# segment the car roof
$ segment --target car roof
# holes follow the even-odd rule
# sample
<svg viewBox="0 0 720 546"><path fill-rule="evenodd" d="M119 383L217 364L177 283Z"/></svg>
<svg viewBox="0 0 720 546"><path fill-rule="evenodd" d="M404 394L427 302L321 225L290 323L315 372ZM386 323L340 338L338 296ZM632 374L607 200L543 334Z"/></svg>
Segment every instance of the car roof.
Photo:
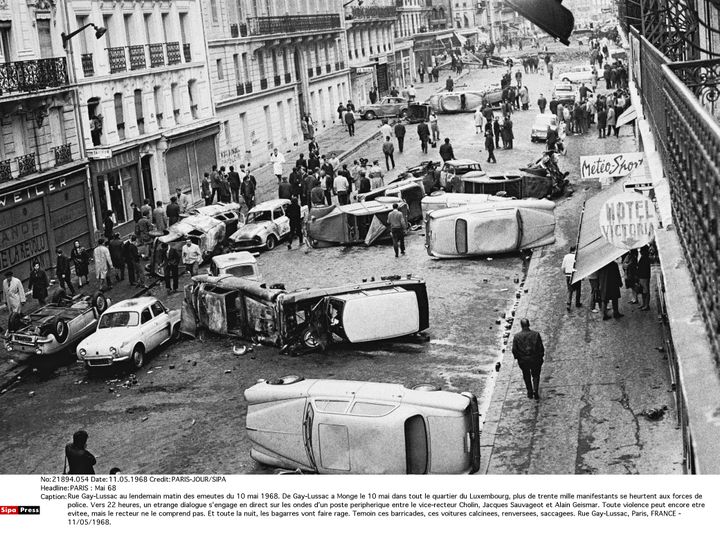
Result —
<svg viewBox="0 0 720 546"><path fill-rule="evenodd" d="M467 159L457 159L455 160L446 161L444 165L456 166L454 167L476 164L480 165L479 161L475 160Z"/></svg>
<svg viewBox="0 0 720 546"><path fill-rule="evenodd" d="M204 215L211 216L222 213L229 212L239 212L240 208L241 208L239 204L232 203L226 204L219 203L211 205L203 206L197 208L190 212L190 214L199 214Z"/></svg>
<svg viewBox="0 0 720 546"><path fill-rule="evenodd" d="M223 267L240 264L254 264L258 262L252 254L252 253L245 251L241 251L219 255L212 258L212 261L219 267Z"/></svg>
<svg viewBox="0 0 720 546"><path fill-rule="evenodd" d="M137 298L131 298L117 303L108 308L107 312L112 311L125 311L140 310L158 301L156 297L141 297Z"/></svg>
<svg viewBox="0 0 720 546"><path fill-rule="evenodd" d="M255 212L262 211L271 210L280 206L290 204L290 200L286 199L273 199L259 204L254 207L248 212Z"/></svg>

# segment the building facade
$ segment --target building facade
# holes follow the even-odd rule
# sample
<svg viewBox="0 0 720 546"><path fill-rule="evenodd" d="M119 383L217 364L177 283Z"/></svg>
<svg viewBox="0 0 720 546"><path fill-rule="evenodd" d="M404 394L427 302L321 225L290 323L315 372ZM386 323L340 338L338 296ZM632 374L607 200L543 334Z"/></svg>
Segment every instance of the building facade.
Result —
<svg viewBox="0 0 720 546"><path fill-rule="evenodd" d="M340 101L345 104L351 96L341 2L334 0L277 1L203 0L203 12L214 103L222 125L219 147L221 164L228 165L250 164L255 168L268 162L273 148L286 152L302 144L301 116L310 115L318 132L339 122L336 110Z"/></svg>
<svg viewBox="0 0 720 546"><path fill-rule="evenodd" d="M195 202L200 200L200 182L204 172L209 171L217 156L216 141L219 125L213 113L199 0L154 0L109 2L101 0L66 0L66 28L75 29L90 24L107 31L98 38L89 27L68 42L71 75L77 83L80 116L87 155L90 160L90 178L96 222L100 225L105 211L112 211L118 231L125 235L133 229L131 203L142 204L143 200L166 202L178 187Z"/></svg>
<svg viewBox="0 0 720 546"><path fill-rule="evenodd" d="M349 6L345 7L345 17L352 98L356 105L368 103L371 89L376 88L379 96L384 96L396 82L396 60L394 34L396 19L395 0L378 0L373 5Z"/></svg>
<svg viewBox="0 0 720 546"><path fill-rule="evenodd" d="M450 0L450 8L452 24L453 28L467 31L470 29L474 29L477 25L476 17L477 7L477 0L473 1L465 0Z"/></svg>
<svg viewBox="0 0 720 546"><path fill-rule="evenodd" d="M87 182L88 162L83 153L83 144L76 114L76 90L72 84L60 33L63 27L61 13L55 0L0 1L0 272L12 270L19 279L27 280L33 262L38 261L44 269L51 269L55 264L55 248L63 248L68 254L73 241L78 240L85 245L90 244L94 228L90 214L91 203Z"/></svg>

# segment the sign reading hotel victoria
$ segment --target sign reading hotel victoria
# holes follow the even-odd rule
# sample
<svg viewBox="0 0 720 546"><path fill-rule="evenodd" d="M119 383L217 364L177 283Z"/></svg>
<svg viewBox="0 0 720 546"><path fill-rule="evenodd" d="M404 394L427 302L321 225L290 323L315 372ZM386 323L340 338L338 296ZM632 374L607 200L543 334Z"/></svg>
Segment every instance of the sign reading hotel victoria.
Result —
<svg viewBox="0 0 720 546"><path fill-rule="evenodd" d="M607 200L600 211L599 218L600 229L604 239L617 248L628 250L644 246L653 240L657 219L654 203L649 199L636 192L626 192L614 195Z"/></svg>
<svg viewBox="0 0 720 546"><path fill-rule="evenodd" d="M630 174L636 169L642 165L644 161L644 152L634 152L630 153L623 153L589 156L581 156L581 179L591 179L607 177L622 177Z"/></svg>

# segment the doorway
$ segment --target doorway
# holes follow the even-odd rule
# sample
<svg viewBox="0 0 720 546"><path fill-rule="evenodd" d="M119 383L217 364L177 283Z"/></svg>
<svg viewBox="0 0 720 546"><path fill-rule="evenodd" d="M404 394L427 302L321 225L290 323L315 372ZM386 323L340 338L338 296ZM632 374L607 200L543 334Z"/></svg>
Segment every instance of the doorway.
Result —
<svg viewBox="0 0 720 546"><path fill-rule="evenodd" d="M150 161L152 156L150 155L146 155L141 158L141 173L144 195L144 197L150 201L150 205L154 207L155 201L152 179L152 173Z"/></svg>
<svg viewBox="0 0 720 546"><path fill-rule="evenodd" d="M52 40L51 35L51 25L49 19L36 19L36 26L39 38L40 54L41 58L52 58L53 56Z"/></svg>

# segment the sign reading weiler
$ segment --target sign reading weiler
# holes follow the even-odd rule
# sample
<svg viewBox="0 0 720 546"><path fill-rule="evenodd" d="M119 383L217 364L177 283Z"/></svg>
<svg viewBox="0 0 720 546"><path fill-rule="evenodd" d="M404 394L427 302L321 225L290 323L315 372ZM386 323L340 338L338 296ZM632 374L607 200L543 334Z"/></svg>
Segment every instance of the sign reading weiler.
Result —
<svg viewBox="0 0 720 546"><path fill-rule="evenodd" d="M644 160L644 152L634 152L630 153L624 153L589 156L581 156L581 179L591 179L605 177L620 177L628 175L634 170L642 165Z"/></svg>
<svg viewBox="0 0 720 546"><path fill-rule="evenodd" d="M644 246L653 240L657 219L654 205L651 200L636 192L628 192L614 195L607 200L601 209L599 217L600 230L604 238L615 247L628 250Z"/></svg>

